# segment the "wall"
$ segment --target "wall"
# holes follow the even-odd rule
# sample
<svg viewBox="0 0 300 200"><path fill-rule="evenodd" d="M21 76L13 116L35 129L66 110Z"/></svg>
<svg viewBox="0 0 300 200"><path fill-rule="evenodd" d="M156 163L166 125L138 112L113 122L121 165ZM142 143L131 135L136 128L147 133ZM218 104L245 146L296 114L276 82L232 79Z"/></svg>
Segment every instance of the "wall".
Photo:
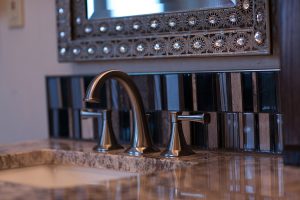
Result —
<svg viewBox="0 0 300 200"><path fill-rule="evenodd" d="M48 138L45 80L45 75L66 74L97 73L104 69L99 67L94 64L61 64L57 62L56 51L56 33L55 10L55 0L24 0L25 12L25 27L20 29L12 29L8 28L6 8L7 0L1 0L0 3L0 144L10 143L25 140Z"/></svg>

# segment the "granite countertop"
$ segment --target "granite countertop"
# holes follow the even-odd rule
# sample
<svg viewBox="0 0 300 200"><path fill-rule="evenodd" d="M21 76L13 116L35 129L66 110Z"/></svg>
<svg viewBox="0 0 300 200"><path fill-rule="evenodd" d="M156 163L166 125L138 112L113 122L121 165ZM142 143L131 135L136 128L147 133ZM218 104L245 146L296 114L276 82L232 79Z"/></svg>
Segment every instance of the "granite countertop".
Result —
<svg viewBox="0 0 300 200"><path fill-rule="evenodd" d="M57 164L83 166L98 168L116 169L121 171L138 172L138 176L107 181L94 185L85 185L66 188L48 189L0 181L0 199L32 199L46 200L59 199L107 199L300 199L300 168L284 166L282 158L277 155L272 155L249 153L217 152L213 151L197 151L196 155L172 159L161 158L158 153L137 158L128 156L120 150L105 154L91 151L95 143L64 140L45 140L11 145L0 146L0 170L46 164Z"/></svg>

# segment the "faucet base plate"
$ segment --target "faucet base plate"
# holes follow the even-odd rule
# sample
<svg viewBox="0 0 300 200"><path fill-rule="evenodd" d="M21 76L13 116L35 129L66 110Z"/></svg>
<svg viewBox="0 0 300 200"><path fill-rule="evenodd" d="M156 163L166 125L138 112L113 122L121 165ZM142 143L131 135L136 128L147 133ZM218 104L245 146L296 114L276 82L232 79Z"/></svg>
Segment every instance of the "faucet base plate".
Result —
<svg viewBox="0 0 300 200"><path fill-rule="evenodd" d="M131 147L126 150L125 149L125 153L127 153L131 156L140 156L144 154L159 152L160 150L157 148L153 146L149 147Z"/></svg>

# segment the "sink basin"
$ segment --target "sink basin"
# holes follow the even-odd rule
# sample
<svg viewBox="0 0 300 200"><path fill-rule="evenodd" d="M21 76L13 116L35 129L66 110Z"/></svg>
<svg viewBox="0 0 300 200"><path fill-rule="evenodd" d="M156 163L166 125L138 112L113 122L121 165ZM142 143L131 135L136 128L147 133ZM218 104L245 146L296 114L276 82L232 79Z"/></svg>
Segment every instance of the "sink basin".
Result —
<svg viewBox="0 0 300 200"><path fill-rule="evenodd" d="M124 172L108 169L100 169L84 167L73 166L55 165L42 165L38 166L28 167L23 168L2 170L0 172L0 181L22 184L36 187L47 188L61 188L78 186L83 185L91 185L95 184L99 185L101 182L111 180L129 177L136 176L137 173Z"/></svg>

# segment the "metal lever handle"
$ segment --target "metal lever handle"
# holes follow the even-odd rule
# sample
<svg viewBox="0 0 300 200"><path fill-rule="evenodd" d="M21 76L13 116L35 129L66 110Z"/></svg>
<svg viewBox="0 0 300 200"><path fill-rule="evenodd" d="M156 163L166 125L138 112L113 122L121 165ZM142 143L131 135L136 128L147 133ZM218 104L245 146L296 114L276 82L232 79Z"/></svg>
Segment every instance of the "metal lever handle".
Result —
<svg viewBox="0 0 300 200"><path fill-rule="evenodd" d="M184 121L198 122L201 123L206 124L210 122L210 115L206 113L202 113L204 114L187 115L179 115L177 116L177 120Z"/></svg>
<svg viewBox="0 0 300 200"><path fill-rule="evenodd" d="M102 112L98 112L87 110L81 110L81 117L85 119L88 118L90 118L99 117L103 115Z"/></svg>
<svg viewBox="0 0 300 200"><path fill-rule="evenodd" d="M84 118L97 118L99 127L102 119L102 131L99 131L99 139L98 143L94 148L95 151L100 152L106 152L112 150L119 149L124 148L120 145L119 145L114 134L111 122L111 111L109 110L99 110L98 112L87 110L81 110L81 116Z"/></svg>

